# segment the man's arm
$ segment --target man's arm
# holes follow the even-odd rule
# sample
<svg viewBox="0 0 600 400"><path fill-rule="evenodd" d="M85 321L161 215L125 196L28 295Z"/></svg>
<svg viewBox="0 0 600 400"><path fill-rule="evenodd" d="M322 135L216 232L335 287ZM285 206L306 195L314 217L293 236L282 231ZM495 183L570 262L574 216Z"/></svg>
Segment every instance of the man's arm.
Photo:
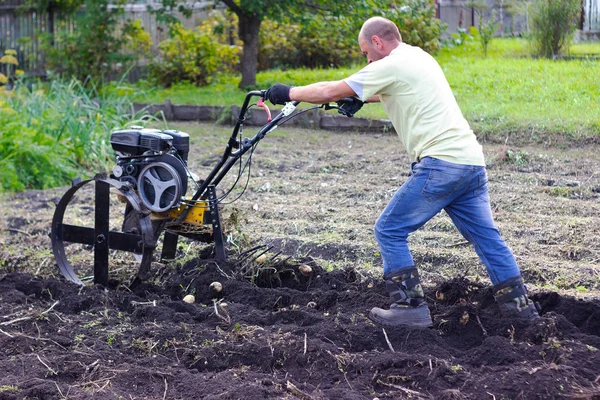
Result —
<svg viewBox="0 0 600 400"><path fill-rule="evenodd" d="M292 87L289 94L291 100L307 102L315 104L321 104L336 101L346 97L356 96L356 94L345 81L339 80L341 81L332 81L320 82L304 86Z"/></svg>

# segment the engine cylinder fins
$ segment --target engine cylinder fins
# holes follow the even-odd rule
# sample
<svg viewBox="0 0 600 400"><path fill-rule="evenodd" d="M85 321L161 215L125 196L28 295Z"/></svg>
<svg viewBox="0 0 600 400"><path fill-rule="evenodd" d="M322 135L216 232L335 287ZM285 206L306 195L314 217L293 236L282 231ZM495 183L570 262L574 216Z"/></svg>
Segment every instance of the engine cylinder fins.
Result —
<svg viewBox="0 0 600 400"><path fill-rule="evenodd" d="M182 182L179 174L175 168L169 164L164 162L153 162L144 167L141 171L137 183L139 195L142 202L148 209L154 212L164 212L170 210L178 205L181 199L182 193Z"/></svg>
<svg viewBox="0 0 600 400"><path fill-rule="evenodd" d="M74 183L59 201L53 216L50 235L55 260L61 272L66 279L79 285L83 285L89 281L107 286L110 279L115 278L120 281L127 273L134 274L137 281L143 280L149 272L157 239L156 235L163 227L155 227L150 217L150 213L143 205L130 184L121 182L99 175L94 178ZM122 230L123 217L122 212L124 206L135 214L135 228L128 232Z"/></svg>

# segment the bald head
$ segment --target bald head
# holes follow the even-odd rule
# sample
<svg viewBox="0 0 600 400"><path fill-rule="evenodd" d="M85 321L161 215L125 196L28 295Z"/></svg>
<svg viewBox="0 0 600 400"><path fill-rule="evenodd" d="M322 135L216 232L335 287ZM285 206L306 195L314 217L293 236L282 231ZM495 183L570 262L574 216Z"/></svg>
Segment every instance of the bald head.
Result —
<svg viewBox="0 0 600 400"><path fill-rule="evenodd" d="M391 21L382 17L373 17L364 22L359 35L359 41L362 36L367 42L370 42L373 36L377 36L387 42L402 42L400 33L396 25Z"/></svg>

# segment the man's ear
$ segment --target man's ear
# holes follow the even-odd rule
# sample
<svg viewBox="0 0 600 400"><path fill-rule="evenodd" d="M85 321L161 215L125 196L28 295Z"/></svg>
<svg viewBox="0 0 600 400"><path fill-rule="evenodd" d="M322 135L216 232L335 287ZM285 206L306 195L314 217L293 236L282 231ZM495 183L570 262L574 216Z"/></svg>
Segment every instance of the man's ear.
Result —
<svg viewBox="0 0 600 400"><path fill-rule="evenodd" d="M371 40L372 44L375 48L380 49L383 47L383 43L380 37L376 35L371 36Z"/></svg>

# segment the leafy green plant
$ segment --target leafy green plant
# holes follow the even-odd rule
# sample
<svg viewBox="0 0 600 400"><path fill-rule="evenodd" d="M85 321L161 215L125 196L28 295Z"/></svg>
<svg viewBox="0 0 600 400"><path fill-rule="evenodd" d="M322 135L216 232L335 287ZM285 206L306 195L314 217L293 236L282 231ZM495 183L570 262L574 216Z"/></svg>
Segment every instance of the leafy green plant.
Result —
<svg viewBox="0 0 600 400"><path fill-rule="evenodd" d="M0 189L20 191L31 187L44 188L51 187L68 181L68 176L75 173L74 164L70 162L67 149L48 135L36 129L37 121L27 121L27 116L22 115L20 107L13 108L10 104L5 103L0 105L0 166L3 172L0 177Z"/></svg>
<svg viewBox="0 0 600 400"><path fill-rule="evenodd" d="M107 335L106 342L109 346L114 344L116 342L116 338L113 333L110 333Z"/></svg>
<svg viewBox="0 0 600 400"><path fill-rule="evenodd" d="M79 174L106 171L112 163L113 153L108 140L111 131L131 123L144 124L150 117L143 112L135 112L129 97L100 91L90 83L91 88L76 80L65 82L55 80L45 87L31 91L18 82L16 89L0 98L0 163L3 173L0 177L0 189L16 191L27 189L42 189L66 184Z"/></svg>
<svg viewBox="0 0 600 400"><path fill-rule="evenodd" d="M489 18L484 19L481 13L479 17L479 22L478 37L485 57L487 57L488 51L488 47L494 36L498 30L500 26L500 22L497 21L497 14L496 10L493 10Z"/></svg>
<svg viewBox="0 0 600 400"><path fill-rule="evenodd" d="M188 29L179 24L171 28L173 37L164 41L159 44L160 54L152 62L149 67L150 77L160 84L167 87L175 83L187 81L199 86L209 84L219 72L233 72L237 67L239 52L239 46L219 43L212 34L210 26L205 24L195 29Z"/></svg>
<svg viewBox="0 0 600 400"><path fill-rule="evenodd" d="M439 39L443 26L435 16L435 9L432 3L426 0L410 0L392 4L387 0L373 0L367 6L352 5L353 13L338 12L337 6L329 9L325 7L318 13L308 13L304 10L296 15L285 15L272 19L263 19L259 33L258 70L265 70L275 68L326 68L350 65L362 59L357 40L357 35L364 20L373 15L383 15L397 23L404 40L408 43L422 47L427 51L432 52L439 48L440 43ZM220 14L212 15L210 24L213 28L211 34L221 43L227 42L241 46L242 42L231 33L239 31L239 16L228 12L225 17Z"/></svg>
<svg viewBox="0 0 600 400"><path fill-rule="evenodd" d="M451 34L450 37L443 42L443 45L447 47L461 46L473 39L473 36L478 33L477 29L473 27L469 28L471 29L459 28L458 27L457 32Z"/></svg>
<svg viewBox="0 0 600 400"><path fill-rule="evenodd" d="M353 21L345 16L311 16L299 23L289 20L278 22L267 20L263 22L263 28L260 33L260 48L258 56L259 70L264 70L272 68L294 68L305 67L309 68L326 67L335 67L348 65L360 59L361 55L357 42L358 29Z"/></svg>
<svg viewBox="0 0 600 400"><path fill-rule="evenodd" d="M528 153L524 151L516 151L509 149L506 152L506 158L508 162L519 166L523 166L529 163L530 157L529 153Z"/></svg>
<svg viewBox="0 0 600 400"><path fill-rule="evenodd" d="M548 58L553 58L565 51L565 48L571 40L576 29L581 10L581 4L579 0L535 0L533 4L532 17L532 41L536 55Z"/></svg>
<svg viewBox="0 0 600 400"><path fill-rule="evenodd" d="M404 41L412 45L418 46L429 52L435 52L440 46L440 36L444 26L435 16L435 8L431 2L424 0L410 0L390 5L387 0L371 1L371 7L366 9L358 8L357 13L351 16L347 14L310 15L295 23L290 19L277 22L267 20L263 22L260 38L259 69L277 68L324 67L348 66L358 61L363 61L357 41L358 33L365 19L373 15L381 15L395 22L398 26Z"/></svg>

